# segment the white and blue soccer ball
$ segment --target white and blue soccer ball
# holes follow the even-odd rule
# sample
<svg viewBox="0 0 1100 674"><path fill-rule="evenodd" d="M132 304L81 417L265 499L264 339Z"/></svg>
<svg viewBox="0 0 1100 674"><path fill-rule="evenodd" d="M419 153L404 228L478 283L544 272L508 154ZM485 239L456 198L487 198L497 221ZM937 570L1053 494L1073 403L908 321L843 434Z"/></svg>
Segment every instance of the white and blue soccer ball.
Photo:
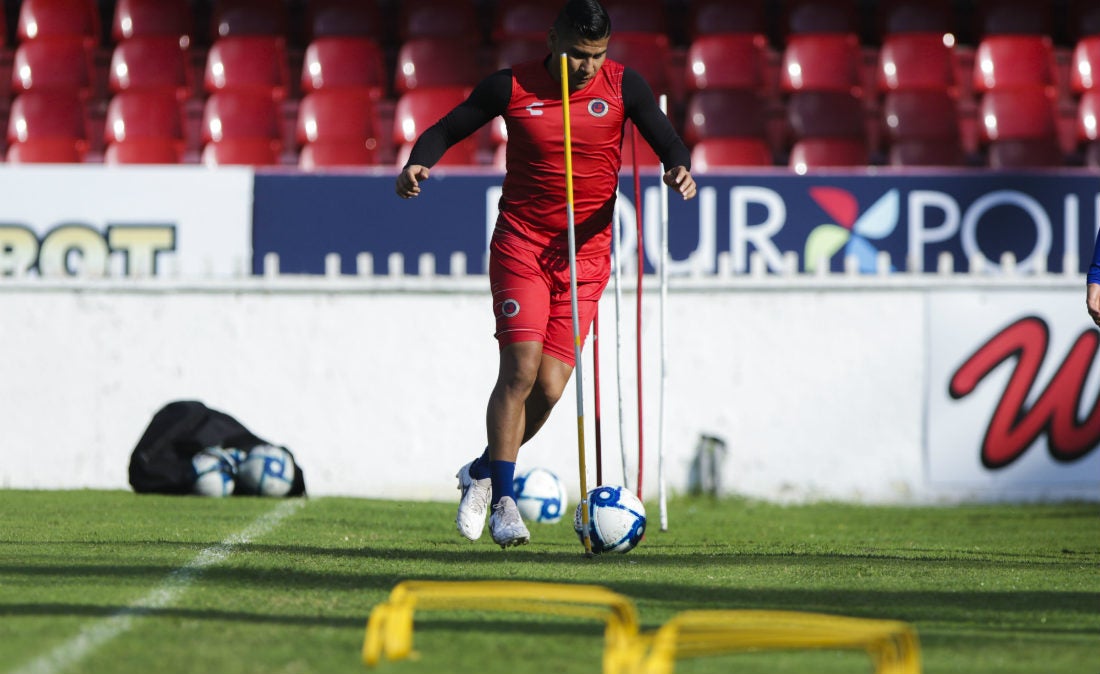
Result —
<svg viewBox="0 0 1100 674"><path fill-rule="evenodd" d="M244 460L247 456L247 451L237 448L225 448L218 446L205 448L204 452L215 454L220 456L228 462L235 474Z"/></svg>
<svg viewBox="0 0 1100 674"><path fill-rule="evenodd" d="M294 483L295 473L295 466L292 455L284 448L271 445L257 445L249 450L246 456L237 469L238 490L242 493L254 495L279 497L288 495Z"/></svg>
<svg viewBox="0 0 1100 674"><path fill-rule="evenodd" d="M215 451L204 450L195 454L192 458L192 465L195 475L192 489L193 493L204 496L218 497L231 496L235 490L235 484L234 469L226 457Z"/></svg>
<svg viewBox="0 0 1100 674"><path fill-rule="evenodd" d="M513 482L513 489L518 510L525 521L550 524L559 522L566 510L568 500L565 484L552 472L543 468L533 468L516 476Z"/></svg>
<svg viewBox="0 0 1100 674"><path fill-rule="evenodd" d="M644 535L646 526L646 515L644 505L629 489L619 486L599 486L588 493L588 530L593 553L613 552L626 553L638 545ZM574 522L574 528L580 540L584 541L583 502L576 507Z"/></svg>

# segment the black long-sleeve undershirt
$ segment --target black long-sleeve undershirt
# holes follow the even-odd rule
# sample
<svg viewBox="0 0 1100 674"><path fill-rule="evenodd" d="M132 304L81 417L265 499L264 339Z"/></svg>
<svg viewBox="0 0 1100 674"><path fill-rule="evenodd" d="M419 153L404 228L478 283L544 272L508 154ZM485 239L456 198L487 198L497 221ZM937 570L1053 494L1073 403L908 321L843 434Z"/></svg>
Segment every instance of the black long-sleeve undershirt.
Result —
<svg viewBox="0 0 1100 674"><path fill-rule="evenodd" d="M422 134L414 145L406 165L433 166L451 146L472 134L495 117L504 114L512 94L512 69L505 69L496 72L480 82L468 98ZM632 121L666 167L682 166L690 170L690 152L658 105L651 89L639 73L628 67L623 72L622 92L625 115Z"/></svg>

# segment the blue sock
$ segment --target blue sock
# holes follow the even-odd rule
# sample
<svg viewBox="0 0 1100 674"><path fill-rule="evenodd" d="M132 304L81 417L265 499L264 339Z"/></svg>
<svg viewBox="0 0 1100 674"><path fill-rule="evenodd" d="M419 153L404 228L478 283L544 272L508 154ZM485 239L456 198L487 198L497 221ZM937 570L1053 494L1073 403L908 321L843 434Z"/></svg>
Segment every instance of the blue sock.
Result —
<svg viewBox="0 0 1100 674"><path fill-rule="evenodd" d="M514 498L513 483L516 463L511 462L496 460L489 461L489 468L492 485L492 500L491 505L496 505L502 497L506 496Z"/></svg>
<svg viewBox="0 0 1100 674"><path fill-rule="evenodd" d="M474 460L471 464L469 470L471 477L478 480L484 479L490 477L490 461L487 447L481 456Z"/></svg>

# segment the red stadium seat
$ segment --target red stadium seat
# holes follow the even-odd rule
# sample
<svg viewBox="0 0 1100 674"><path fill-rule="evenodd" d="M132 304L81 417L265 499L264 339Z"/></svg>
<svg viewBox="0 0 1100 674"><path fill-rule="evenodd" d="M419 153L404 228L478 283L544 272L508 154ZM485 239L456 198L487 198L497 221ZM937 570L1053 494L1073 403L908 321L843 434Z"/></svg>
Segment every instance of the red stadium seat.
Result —
<svg viewBox="0 0 1100 674"><path fill-rule="evenodd" d="M692 172L705 173L713 169L724 167L753 166L773 166L773 158L766 140L749 138L710 138L699 141L691 150Z"/></svg>
<svg viewBox="0 0 1100 674"><path fill-rule="evenodd" d="M301 76L301 88L304 93L325 89L340 88L359 88L368 91L376 101L385 97L387 89L387 75L384 55L379 45L372 38L348 36L318 37L306 46Z"/></svg>
<svg viewBox="0 0 1100 674"><path fill-rule="evenodd" d="M383 16L374 0L310 0L306 6L307 40L314 40L324 37L365 37L381 42L387 38L388 28L384 22Z"/></svg>
<svg viewBox="0 0 1100 674"><path fill-rule="evenodd" d="M1100 89L1090 89L1083 93L1078 103L1076 119L1076 139L1084 151L1086 165L1095 168L1100 166Z"/></svg>
<svg viewBox="0 0 1100 674"><path fill-rule="evenodd" d="M203 143L242 139L265 139L277 152L281 147L282 131L278 104L262 92L248 91L223 91L211 95L204 104L201 131Z"/></svg>
<svg viewBox="0 0 1100 674"><path fill-rule="evenodd" d="M642 75L656 95L669 92L670 82L668 69L669 59L669 43L666 35L659 33L638 33L616 32L608 45L608 58L628 65Z"/></svg>
<svg viewBox="0 0 1100 674"><path fill-rule="evenodd" d="M210 35L213 40L233 36L261 35L288 38L289 14L286 0L215 0L211 12L211 24Z"/></svg>
<svg viewBox="0 0 1100 674"><path fill-rule="evenodd" d="M704 139L718 137L766 138L765 101L756 93L749 90L706 90L694 94L689 98L686 108L684 124L684 139L690 146Z"/></svg>
<svg viewBox="0 0 1100 674"><path fill-rule="evenodd" d="M409 40L402 44L398 52L394 88L398 94L424 87L473 86L483 77L477 58L477 54L464 39L420 38Z"/></svg>
<svg viewBox="0 0 1100 674"><path fill-rule="evenodd" d="M1080 94L1096 87L1100 82L1100 35L1086 36L1078 41L1073 50L1070 74L1070 86L1073 93Z"/></svg>
<svg viewBox="0 0 1100 674"><path fill-rule="evenodd" d="M113 17L111 35L116 44L124 40L140 37L175 37L180 39L180 46L189 47L194 30L194 14L189 0L117 0Z"/></svg>
<svg viewBox="0 0 1100 674"><path fill-rule="evenodd" d="M495 43L517 39L536 39L545 44L548 29L553 23L560 9L561 3L554 0L514 0L497 3L494 18L492 36Z"/></svg>
<svg viewBox="0 0 1100 674"><path fill-rule="evenodd" d="M988 164L994 168L1004 168L1054 166L1062 165L1064 160L1059 142L1055 106L1048 90L1041 87L1011 89L997 89L983 94L980 104L979 116L983 123L980 129L981 139L987 144Z"/></svg>
<svg viewBox="0 0 1100 674"><path fill-rule="evenodd" d="M896 33L885 36L879 53L877 79L879 91L923 89L951 89L955 84L954 77L955 69L954 42L949 38L945 42L945 35L940 33Z"/></svg>
<svg viewBox="0 0 1100 674"><path fill-rule="evenodd" d="M862 101L856 97L840 92L802 92L788 101L788 118L790 126L796 138L866 138L867 122Z"/></svg>
<svg viewBox="0 0 1100 674"><path fill-rule="evenodd" d="M108 76L108 89L114 93L130 90L155 90L172 92L180 101L193 95L193 87L190 55L188 49L182 46L177 37L152 35L126 39L116 45L112 53Z"/></svg>
<svg viewBox="0 0 1100 674"><path fill-rule="evenodd" d="M692 91L708 89L743 89L760 90L764 88L767 41L763 34L738 33L705 35L695 39L689 46L687 54L687 90Z"/></svg>
<svg viewBox="0 0 1100 674"><path fill-rule="evenodd" d="M791 0L784 3L785 11L784 28L789 35L835 33L859 33L859 23L856 2L852 0Z"/></svg>
<svg viewBox="0 0 1100 674"><path fill-rule="evenodd" d="M90 48L99 44L102 37L99 12L96 0L21 0L16 29L17 41L22 42L41 38L74 37L81 37Z"/></svg>
<svg viewBox="0 0 1100 674"><path fill-rule="evenodd" d="M372 150L376 146L375 112L372 99L366 91L358 90L325 89L308 94L300 102L296 127L296 137L298 142L303 144L321 141L339 141L368 143Z"/></svg>
<svg viewBox="0 0 1100 674"><path fill-rule="evenodd" d="M15 93L32 90L57 90L74 91L87 98L94 93L94 73L91 50L81 37L51 37L24 41L17 46L13 57L12 74L12 88Z"/></svg>
<svg viewBox="0 0 1100 674"><path fill-rule="evenodd" d="M321 168L359 166L373 165L378 163L376 149L368 146L363 142L352 143L342 139L338 141L318 141L304 145L299 152L299 168L306 170L315 170Z"/></svg>
<svg viewBox="0 0 1100 674"><path fill-rule="evenodd" d="M404 2L399 5L398 32L402 42L419 38L446 38L463 40L468 43L479 43L481 39L481 29L475 5L467 0L420 0L416 2Z"/></svg>
<svg viewBox="0 0 1100 674"><path fill-rule="evenodd" d="M792 147L788 163L789 167L800 174L816 168L843 167L858 167L867 165L869 158L868 148L863 141L837 138L811 138L797 141Z"/></svg>
<svg viewBox="0 0 1100 674"><path fill-rule="evenodd" d="M767 34L768 28L763 0L746 0L732 3L728 0L696 0L690 3L688 35L689 39L694 40L703 35L740 33L757 34Z"/></svg>
<svg viewBox="0 0 1100 674"><path fill-rule="evenodd" d="M471 90L468 86L418 89L403 94L396 102L394 116L394 142L398 145L415 142L419 135L468 97Z"/></svg>
<svg viewBox="0 0 1100 674"><path fill-rule="evenodd" d="M907 33L924 33L953 34L958 31L958 24L952 0L880 0L875 3L877 19L877 30L882 37Z"/></svg>
<svg viewBox="0 0 1100 674"><path fill-rule="evenodd" d="M859 94L861 82L862 55L858 38L855 34L837 33L833 34L815 34L793 35L789 38L783 51L780 78L780 87L783 92L808 91L838 91Z"/></svg>
<svg viewBox="0 0 1100 674"><path fill-rule="evenodd" d="M1090 90L1082 94L1077 108L1076 125L1076 132L1077 140L1081 142L1093 142L1100 141L1100 90Z"/></svg>
<svg viewBox="0 0 1100 674"><path fill-rule="evenodd" d="M179 143L168 138L136 138L125 141L107 143L104 154L104 163L109 165L132 164L179 164L182 160L182 151Z"/></svg>
<svg viewBox="0 0 1100 674"><path fill-rule="evenodd" d="M10 143L33 141L44 139L64 139L73 142L82 149L86 149L87 132L85 107L78 95L72 92L56 91L28 91L14 96L8 118L7 138Z"/></svg>
<svg viewBox="0 0 1100 674"><path fill-rule="evenodd" d="M108 103L106 115L104 138L107 143L127 141L140 138L164 138L173 140L182 146L184 136L182 114L180 104L173 92L159 91L124 91L113 96Z"/></svg>
<svg viewBox="0 0 1100 674"><path fill-rule="evenodd" d="M285 39L280 37L244 35L217 39L209 48L204 73L204 87L208 93L233 89L263 90L278 100L286 96L289 79L289 70Z"/></svg>
<svg viewBox="0 0 1100 674"><path fill-rule="evenodd" d="M8 148L7 161L12 164L47 163L79 163L84 161L85 150L80 143L70 139L58 138L46 138L28 141L12 143Z"/></svg>
<svg viewBox="0 0 1100 674"><path fill-rule="evenodd" d="M890 91L884 96L882 112L889 164L897 166L961 166L965 159L961 139L957 101L952 94L945 90L915 90Z"/></svg>
<svg viewBox="0 0 1100 674"><path fill-rule="evenodd" d="M544 57L550 52L545 37L532 39L520 38L505 39L496 45L496 69L510 68L512 65Z"/></svg>
<svg viewBox="0 0 1100 674"><path fill-rule="evenodd" d="M1056 83L1054 55L1051 39L1044 35L997 35L980 40L975 53L973 86L977 93L1002 88L1044 86L1053 88Z"/></svg>
<svg viewBox="0 0 1100 674"><path fill-rule="evenodd" d="M975 0L972 9L974 16L974 34L978 40L995 35L1027 35L1050 36L1053 31L1053 22L1052 5L1048 2L1037 2L1033 0Z"/></svg>
<svg viewBox="0 0 1100 674"><path fill-rule="evenodd" d="M280 158L279 151L263 138L241 138L207 143L203 146L200 158L201 163L210 167L228 165L269 166L280 164Z"/></svg>
<svg viewBox="0 0 1100 674"><path fill-rule="evenodd" d="M817 166L850 166L866 164L871 160L864 109L861 99L847 93L831 91L805 91L792 96L788 102L788 121L795 141L791 151L789 165L800 173Z"/></svg>

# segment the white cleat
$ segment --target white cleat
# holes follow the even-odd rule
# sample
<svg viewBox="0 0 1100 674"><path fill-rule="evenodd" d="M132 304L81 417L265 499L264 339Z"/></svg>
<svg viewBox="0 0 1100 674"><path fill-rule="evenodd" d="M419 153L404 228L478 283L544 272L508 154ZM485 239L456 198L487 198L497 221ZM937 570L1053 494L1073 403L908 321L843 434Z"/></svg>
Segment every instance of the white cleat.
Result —
<svg viewBox="0 0 1100 674"><path fill-rule="evenodd" d="M510 497L504 496L493 508L489 521L491 535L494 541L503 548L516 545L523 545L529 542L530 534L524 523L514 500Z"/></svg>
<svg viewBox="0 0 1100 674"><path fill-rule="evenodd" d="M457 527L460 533L469 540L477 540L482 534L491 496L491 478L477 479L472 478L469 471L472 461L464 466L455 474L459 481L458 487L462 492L456 518Z"/></svg>

